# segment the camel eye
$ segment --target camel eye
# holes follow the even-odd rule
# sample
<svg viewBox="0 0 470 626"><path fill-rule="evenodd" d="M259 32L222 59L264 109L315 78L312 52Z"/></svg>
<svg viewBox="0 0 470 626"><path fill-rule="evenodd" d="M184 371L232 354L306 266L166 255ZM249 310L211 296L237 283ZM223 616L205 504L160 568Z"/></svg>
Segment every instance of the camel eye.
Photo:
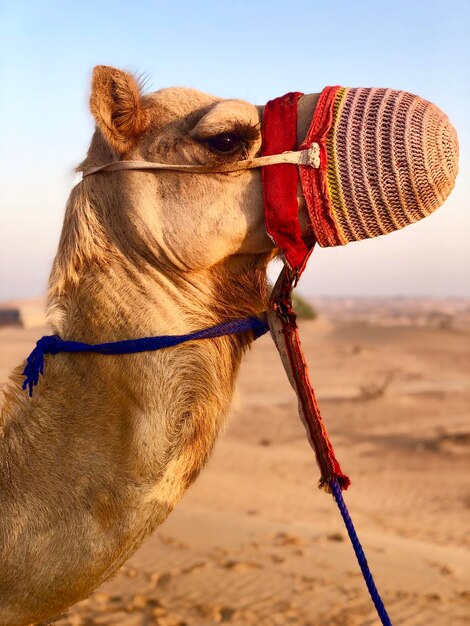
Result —
<svg viewBox="0 0 470 626"><path fill-rule="evenodd" d="M221 154L231 154L235 152L240 148L241 142L240 138L236 137L232 135L219 135L210 138L207 140L207 144L210 150L216 153Z"/></svg>

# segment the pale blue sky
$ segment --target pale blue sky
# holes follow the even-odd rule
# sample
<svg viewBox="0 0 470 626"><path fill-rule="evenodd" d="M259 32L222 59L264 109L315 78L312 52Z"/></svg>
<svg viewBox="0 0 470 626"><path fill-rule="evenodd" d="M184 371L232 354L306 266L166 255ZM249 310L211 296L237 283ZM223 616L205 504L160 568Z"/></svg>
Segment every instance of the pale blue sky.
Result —
<svg viewBox="0 0 470 626"><path fill-rule="evenodd" d="M190 86L222 96L243 98L259 104L291 90L317 92L327 85L394 87L414 92L436 103L447 113L458 130L461 148L460 173L455 191L444 207L424 221L389 236L350 245L340 249L316 250L300 286L309 295L470 295L470 213L469 209L470 135L469 109L470 95L469 60L470 2L466 0L369 1L365 0L231 1L89 1L49 0L44 2L0 0L0 112L2 129L0 147L0 299L43 294L60 231L66 198L76 179L72 168L83 158L94 127L87 106L91 70L95 64L109 64L149 75L148 90L174 85Z"/></svg>

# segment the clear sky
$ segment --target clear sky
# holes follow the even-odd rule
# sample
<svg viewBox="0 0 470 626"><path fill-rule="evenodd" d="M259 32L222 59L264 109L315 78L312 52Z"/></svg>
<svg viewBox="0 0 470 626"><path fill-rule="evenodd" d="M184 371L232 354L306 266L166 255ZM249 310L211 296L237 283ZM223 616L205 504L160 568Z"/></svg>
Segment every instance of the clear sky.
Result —
<svg viewBox="0 0 470 626"><path fill-rule="evenodd" d="M289 91L317 92L327 85L392 87L414 92L436 103L449 115L459 134L461 152L460 167L456 188L444 206L425 220L389 236L315 252L300 285L304 293L311 295L399 295L470 296L470 123L469 116L470 86L469 64L470 0L321 0L160 1L140 0L50 0L44 2L0 0L0 114L1 118L0 169L0 299L44 294L61 227L65 202L72 185L78 180L72 170L85 154L94 126L87 105L92 66L103 63L149 75L148 90L174 85L189 86L224 97L243 98L258 104Z"/></svg>

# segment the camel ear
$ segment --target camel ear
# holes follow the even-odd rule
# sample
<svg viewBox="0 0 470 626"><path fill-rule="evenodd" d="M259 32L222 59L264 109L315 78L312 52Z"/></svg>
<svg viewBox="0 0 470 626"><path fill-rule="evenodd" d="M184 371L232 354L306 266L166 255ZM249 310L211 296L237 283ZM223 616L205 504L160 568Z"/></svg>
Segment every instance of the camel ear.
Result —
<svg viewBox="0 0 470 626"><path fill-rule="evenodd" d="M123 71L107 66L96 66L93 72L90 102L90 108L99 129L110 146L120 154L125 153L136 143L147 125L147 118L146 111L142 104L141 89L135 77Z"/></svg>

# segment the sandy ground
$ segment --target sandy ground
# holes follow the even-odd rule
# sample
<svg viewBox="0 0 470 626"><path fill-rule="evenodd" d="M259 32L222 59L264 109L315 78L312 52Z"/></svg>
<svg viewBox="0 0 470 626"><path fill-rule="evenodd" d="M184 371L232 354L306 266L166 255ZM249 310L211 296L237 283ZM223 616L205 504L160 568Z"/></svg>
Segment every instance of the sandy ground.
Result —
<svg viewBox="0 0 470 626"><path fill-rule="evenodd" d="M245 359L240 376L233 414L208 466L167 521L142 547L113 579L57 620L57 625L192 626L226 623L232 626L372 626L378 623L333 499L316 488L318 472L296 411L296 402L269 336L259 340ZM469 532L470 486L469 461L470 439L470 331L424 328L383 328L349 323L337 326L322 320L301 323L301 333L323 414L342 465L353 481L345 497L394 626L458 626L470 623L470 579ZM4 381L10 368L27 355L42 331L0 328L0 381Z"/></svg>

